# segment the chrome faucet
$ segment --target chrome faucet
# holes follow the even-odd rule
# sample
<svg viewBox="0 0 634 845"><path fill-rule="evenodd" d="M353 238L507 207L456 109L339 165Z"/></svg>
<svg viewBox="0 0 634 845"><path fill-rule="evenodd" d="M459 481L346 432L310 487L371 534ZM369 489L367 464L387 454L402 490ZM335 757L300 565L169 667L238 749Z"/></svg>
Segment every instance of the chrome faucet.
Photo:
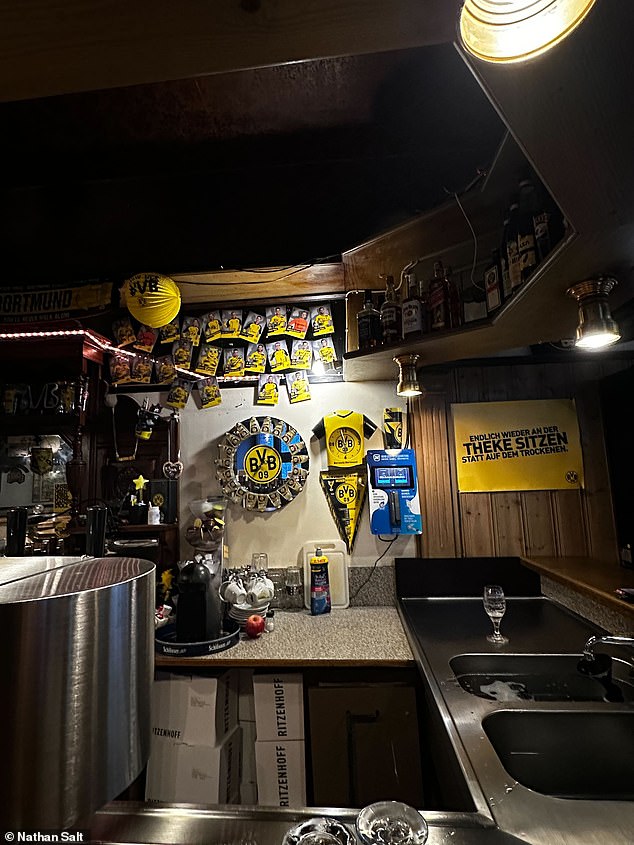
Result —
<svg viewBox="0 0 634 845"><path fill-rule="evenodd" d="M584 659L589 660L593 660L596 647L602 645L613 645L629 647L634 650L634 637L615 635L604 635L602 636L593 636L589 638L584 647L583 654Z"/></svg>
<svg viewBox="0 0 634 845"><path fill-rule="evenodd" d="M581 674L592 677L602 685L605 691L605 700L612 702L624 702L623 692L619 684L614 682L612 677L613 667L613 660L611 656L603 651L594 652L602 645L609 646L624 646L632 649L632 659L630 663L630 672L634 675L634 637L611 635L593 636L585 643L583 655L577 665L577 669Z"/></svg>

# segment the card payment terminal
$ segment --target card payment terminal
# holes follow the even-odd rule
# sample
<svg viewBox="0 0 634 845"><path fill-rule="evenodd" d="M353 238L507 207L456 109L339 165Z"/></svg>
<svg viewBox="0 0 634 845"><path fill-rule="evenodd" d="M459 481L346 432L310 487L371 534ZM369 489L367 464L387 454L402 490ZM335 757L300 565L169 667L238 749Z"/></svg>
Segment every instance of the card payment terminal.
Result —
<svg viewBox="0 0 634 845"><path fill-rule="evenodd" d="M388 450L368 450L367 456L370 520L370 526L372 534L422 534L422 519L419 502L416 465L414 451L410 449L390 449Z"/></svg>

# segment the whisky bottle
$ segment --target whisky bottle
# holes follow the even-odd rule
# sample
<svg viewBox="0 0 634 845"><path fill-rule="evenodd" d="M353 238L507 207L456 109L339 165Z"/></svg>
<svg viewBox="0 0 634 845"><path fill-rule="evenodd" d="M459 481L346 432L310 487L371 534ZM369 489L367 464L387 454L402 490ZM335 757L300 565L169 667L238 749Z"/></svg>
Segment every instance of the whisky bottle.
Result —
<svg viewBox="0 0 634 845"><path fill-rule="evenodd" d="M536 186L537 200L537 209L533 214L533 223L537 256L538 263L543 261L553 248L564 235L564 226L562 214L544 187L538 182Z"/></svg>
<svg viewBox="0 0 634 845"><path fill-rule="evenodd" d="M402 307L402 337L404 341L408 341L418 339L423 335L424 329L424 315L425 305L421 297L419 284L414 273L410 273L405 275L404 279L406 286L407 295Z"/></svg>
<svg viewBox="0 0 634 845"><path fill-rule="evenodd" d="M381 343L381 319L379 310L375 308L370 291L365 291L365 303L363 307L357 314L358 340L359 350L369 350L377 348Z"/></svg>
<svg viewBox="0 0 634 845"><path fill-rule="evenodd" d="M538 199L534 185L531 179L523 179L519 184L518 231L518 246L521 278L522 282L526 281L532 273L537 264L537 257L534 228L534 217L538 211Z"/></svg>
<svg viewBox="0 0 634 845"><path fill-rule="evenodd" d="M446 328L448 319L447 310L447 301L444 277L444 268L441 260L434 263L434 274L429 284L429 303L431 326L431 331L441 330Z"/></svg>
<svg viewBox="0 0 634 845"><path fill-rule="evenodd" d="M509 272L512 294L521 286L522 281L519 246L519 202L513 201L510 206L509 213L509 223L507 231L506 247L509 266Z"/></svg>
<svg viewBox="0 0 634 845"><path fill-rule="evenodd" d="M446 328L456 329L463 323L462 314L462 303L458 288L453 278L451 267L447 267L444 271L444 276L443 280L445 289L446 307Z"/></svg>
<svg viewBox="0 0 634 845"><path fill-rule="evenodd" d="M401 341L402 337L402 308L395 289L393 276L387 274L386 279L386 289L385 300L381 306L380 315L383 343L387 345Z"/></svg>
<svg viewBox="0 0 634 845"><path fill-rule="evenodd" d="M484 272L484 281L486 296L487 314L493 313L501 306L503 301L500 261L500 252L497 248L492 251L491 262Z"/></svg>
<svg viewBox="0 0 634 845"><path fill-rule="evenodd" d="M499 252L499 261L501 281L501 290L503 302L510 298L512 294L512 289L507 248L509 227L510 223L510 210L504 215L503 226L503 232Z"/></svg>

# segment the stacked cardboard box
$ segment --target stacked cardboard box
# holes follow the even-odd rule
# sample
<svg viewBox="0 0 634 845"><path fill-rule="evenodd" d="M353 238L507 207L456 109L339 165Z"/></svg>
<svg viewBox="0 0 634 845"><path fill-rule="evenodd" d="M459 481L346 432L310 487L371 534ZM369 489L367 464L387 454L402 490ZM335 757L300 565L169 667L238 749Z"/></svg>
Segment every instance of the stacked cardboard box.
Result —
<svg viewBox="0 0 634 845"><path fill-rule="evenodd" d="M258 801L256 766L255 754L256 730L253 682L253 670L247 669L240 669L238 716L242 737L242 762L240 786L240 803L244 805L257 805Z"/></svg>
<svg viewBox="0 0 634 845"><path fill-rule="evenodd" d="M302 674L275 673L271 674L254 674L253 679L255 720L257 740L255 746L258 799L260 805L280 807L302 807L306 805L303 687Z"/></svg>
<svg viewBox="0 0 634 845"><path fill-rule="evenodd" d="M152 740L146 780L146 800L177 803L222 804L239 802L241 744L241 735L238 723L238 673L232 670L215 676L174 673L157 673L153 688L152 713Z"/></svg>

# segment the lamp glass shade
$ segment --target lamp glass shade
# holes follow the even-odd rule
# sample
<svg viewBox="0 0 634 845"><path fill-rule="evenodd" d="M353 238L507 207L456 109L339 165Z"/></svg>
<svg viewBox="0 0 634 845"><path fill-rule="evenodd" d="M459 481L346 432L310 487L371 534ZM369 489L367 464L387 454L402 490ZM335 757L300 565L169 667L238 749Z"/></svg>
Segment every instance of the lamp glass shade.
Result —
<svg viewBox="0 0 634 845"><path fill-rule="evenodd" d="M591 332L586 329L583 333L577 328L575 343L576 347L591 350L596 350L604 348L617 342L621 337L617 329L616 333L607 329L600 329Z"/></svg>
<svg viewBox="0 0 634 845"><path fill-rule="evenodd" d="M618 325L611 316L608 300L608 295L617 283L615 279L607 276L602 276L598 278L586 280L570 287L567 291L568 295L576 299L578 306L578 324L575 336L575 346L582 349L595 350L604 348L618 341L621 337Z"/></svg>
<svg viewBox="0 0 634 845"><path fill-rule="evenodd" d="M559 43L582 22L594 4L596 0L465 0L460 17L459 27L461 42L468 52L485 61L501 63L519 62L538 56Z"/></svg>
<svg viewBox="0 0 634 845"><path fill-rule="evenodd" d="M612 319L606 298L605 302L595 300L579 304L579 321L575 337L575 345L580 348L594 350L603 348L617 342L621 336L616 322Z"/></svg>
<svg viewBox="0 0 634 845"><path fill-rule="evenodd" d="M178 315L181 303L181 296L179 288L171 278L156 273L140 273L126 280L122 289L122 301L132 315L141 323L153 328L158 328L166 325Z"/></svg>
<svg viewBox="0 0 634 845"><path fill-rule="evenodd" d="M413 354L409 355L398 356L393 359L399 366L399 378L397 384L396 392L398 396L407 397L422 396L425 392L418 380L416 368L416 363L419 357L418 355Z"/></svg>

